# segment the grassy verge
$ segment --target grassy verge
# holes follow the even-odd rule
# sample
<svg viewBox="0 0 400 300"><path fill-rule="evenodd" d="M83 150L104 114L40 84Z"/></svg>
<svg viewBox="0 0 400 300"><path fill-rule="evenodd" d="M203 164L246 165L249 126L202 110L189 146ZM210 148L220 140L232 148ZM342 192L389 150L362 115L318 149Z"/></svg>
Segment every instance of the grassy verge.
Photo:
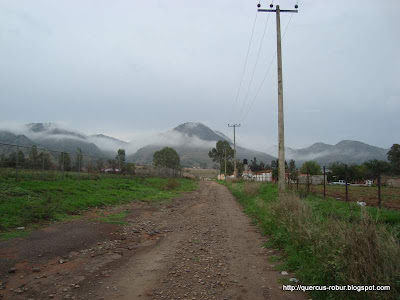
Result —
<svg viewBox="0 0 400 300"><path fill-rule="evenodd" d="M182 192L194 190L198 184L194 181L180 178L175 179L161 178L136 178L104 177L93 180L77 180L71 179L47 181L43 180L21 180L17 182L13 179L0 177L0 232L5 232L17 227L28 226L42 221L59 220L79 213L89 208L115 205L127 203L131 201L159 201L173 198Z"/></svg>
<svg viewBox="0 0 400 300"><path fill-rule="evenodd" d="M288 194L278 199L277 185L267 184L236 182L223 182L244 207L246 213L250 215L260 226L265 234L270 236L268 247L283 249L284 256L280 268L295 272L302 285L391 285L391 292L347 292L331 291L311 292L312 299L397 299L400 292L400 248L399 243L400 233L400 212L396 211L380 210L373 208L363 208L353 203L345 203L332 199L324 199L318 196L311 195L301 200L296 194Z"/></svg>

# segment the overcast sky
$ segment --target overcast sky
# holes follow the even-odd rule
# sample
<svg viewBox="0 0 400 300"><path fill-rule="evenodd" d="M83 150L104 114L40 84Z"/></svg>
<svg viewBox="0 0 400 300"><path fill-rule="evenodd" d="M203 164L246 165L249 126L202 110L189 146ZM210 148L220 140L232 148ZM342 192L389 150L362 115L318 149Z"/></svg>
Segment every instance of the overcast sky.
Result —
<svg viewBox="0 0 400 300"><path fill-rule="evenodd" d="M91 0L80 1L64 0L0 0L0 118L3 123L58 122L86 133L105 133L128 140L138 134L171 128L186 121L200 121L231 136L232 132L226 127L229 122L241 123L242 127L237 130L237 140L242 145L260 150L277 144L277 86L276 61L275 59L257 98L255 95L276 51L275 15L267 13L258 14L247 66L237 104L235 103L256 11L257 1L233 0L204 0L200 1L168 0ZM367 1L355 0L318 1L302 0L299 4L299 14L293 15L283 42L284 93L286 146L303 147L316 142L336 143L344 139L352 139L387 148L399 142L400 116L400 0ZM268 15L270 16L252 84L249 85ZM283 8L292 9L296 0L273 1ZM289 22L290 14L282 14L281 20L283 31ZM266 8L270 2L262 1L262 6Z"/></svg>

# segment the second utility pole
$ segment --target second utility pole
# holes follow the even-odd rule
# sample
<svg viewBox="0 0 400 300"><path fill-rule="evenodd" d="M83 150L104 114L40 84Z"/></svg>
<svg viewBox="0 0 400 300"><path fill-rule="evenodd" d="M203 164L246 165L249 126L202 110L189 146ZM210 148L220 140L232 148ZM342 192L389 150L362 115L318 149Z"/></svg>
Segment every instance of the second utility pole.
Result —
<svg viewBox="0 0 400 300"><path fill-rule="evenodd" d="M228 123L228 127L233 127L234 131L234 178L238 177L237 176L236 161L236 150L235 133L235 129L236 127L240 127L241 125L242 124L237 124L229 125Z"/></svg>
<svg viewBox="0 0 400 300"><path fill-rule="evenodd" d="M297 13L299 10L281 10L278 4L275 9L258 9L259 12L276 12L277 39L277 54L278 76L278 134L279 156L278 154L279 163L278 186L279 192L285 192L285 156L284 133L284 124L283 101L283 89L282 62L281 39L280 14L280 12L286 12Z"/></svg>

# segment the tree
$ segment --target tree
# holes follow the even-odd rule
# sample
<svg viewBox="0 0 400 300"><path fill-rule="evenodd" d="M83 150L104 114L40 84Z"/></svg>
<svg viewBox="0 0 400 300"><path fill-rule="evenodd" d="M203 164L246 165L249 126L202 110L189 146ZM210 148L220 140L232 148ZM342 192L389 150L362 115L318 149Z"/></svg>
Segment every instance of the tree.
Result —
<svg viewBox="0 0 400 300"><path fill-rule="evenodd" d="M257 172L261 170L262 168L260 167L262 166L257 163L257 159L255 156L254 159L250 161L250 166L249 166L252 172Z"/></svg>
<svg viewBox="0 0 400 300"><path fill-rule="evenodd" d="M125 166L125 171L127 174L131 174L131 175L135 174L135 164L133 163L126 163Z"/></svg>
<svg viewBox="0 0 400 300"><path fill-rule="evenodd" d="M117 152L116 158L115 159L117 163L120 170L125 170L125 168L124 166L126 158L125 149L119 149Z"/></svg>
<svg viewBox="0 0 400 300"><path fill-rule="evenodd" d="M374 159L376 160L370 160L364 163L369 172L370 176L372 176L372 178L377 179L378 189L378 194L379 208L381 208L381 175L389 171L390 169L390 165L387 161L378 160Z"/></svg>
<svg viewBox="0 0 400 300"><path fill-rule="evenodd" d="M365 180L368 175L368 171L366 166L364 165L351 164L348 168L348 181L360 181Z"/></svg>
<svg viewBox="0 0 400 300"><path fill-rule="evenodd" d="M313 161L307 161L303 163L303 164L300 171L304 174L307 174L307 189L308 193L310 189L310 185L309 176L321 174L321 168L319 164L317 162Z"/></svg>
<svg viewBox="0 0 400 300"><path fill-rule="evenodd" d="M83 162L83 157L81 148L77 148L75 164L75 169L78 173L79 172L82 170Z"/></svg>
<svg viewBox="0 0 400 300"><path fill-rule="evenodd" d="M71 171L71 159L69 153L62 152L60 156L59 157L59 164L60 168L66 171Z"/></svg>
<svg viewBox="0 0 400 300"><path fill-rule="evenodd" d="M0 157L0 167L2 167L6 166L6 158L3 152Z"/></svg>
<svg viewBox="0 0 400 300"><path fill-rule="evenodd" d="M223 173L224 172L225 164L225 158L226 156L227 164L227 170L228 168L228 163L234 156L234 151L231 147L229 143L230 142L220 140L216 143L216 147L211 149L209 152L209 156L213 162L219 163L220 168L220 172ZM226 150L226 154L225 156L225 152Z"/></svg>
<svg viewBox="0 0 400 300"><path fill-rule="evenodd" d="M97 172L98 171L102 171L104 168L104 160L101 158L99 158L96 163Z"/></svg>
<svg viewBox="0 0 400 300"><path fill-rule="evenodd" d="M400 145L398 144L393 144L390 150L388 151L387 156L387 157L391 164L391 169L394 174L399 175L400 175Z"/></svg>
<svg viewBox="0 0 400 300"><path fill-rule="evenodd" d="M119 149L117 152L116 158L115 158L116 160L121 162L125 162L126 158L126 156L125 149Z"/></svg>
<svg viewBox="0 0 400 300"><path fill-rule="evenodd" d="M180 169L180 158L176 150L170 147L167 147L155 152L153 158L153 162L154 166L159 167L164 167L177 170Z"/></svg>
<svg viewBox="0 0 400 300"><path fill-rule="evenodd" d="M340 180L344 180L346 175L346 166L344 163L336 162L335 162L328 165L328 169L331 170L332 177L336 179L337 180L342 179Z"/></svg>
<svg viewBox="0 0 400 300"><path fill-rule="evenodd" d="M51 160L50 154L48 153L41 152L39 156L38 155L38 160L42 168L45 168L43 169L48 170L52 168L53 166L53 164Z"/></svg>
<svg viewBox="0 0 400 300"><path fill-rule="evenodd" d="M272 160L271 162L272 176L273 180L278 180L279 166L278 168L279 164L278 160Z"/></svg>
<svg viewBox="0 0 400 300"><path fill-rule="evenodd" d="M289 179L294 181L298 179L298 172L297 172L295 160L292 159L290 160L289 161L288 169L289 173Z"/></svg>
<svg viewBox="0 0 400 300"><path fill-rule="evenodd" d="M278 177L279 171L279 161L278 159L276 160L272 160L271 163L270 167L272 171L272 178L276 181L277 181L279 176ZM285 162L285 171L288 170L288 165L286 159Z"/></svg>
<svg viewBox="0 0 400 300"><path fill-rule="evenodd" d="M39 168L40 162L40 160L37 148L36 144L35 146L34 144L28 154L29 164L30 168Z"/></svg>

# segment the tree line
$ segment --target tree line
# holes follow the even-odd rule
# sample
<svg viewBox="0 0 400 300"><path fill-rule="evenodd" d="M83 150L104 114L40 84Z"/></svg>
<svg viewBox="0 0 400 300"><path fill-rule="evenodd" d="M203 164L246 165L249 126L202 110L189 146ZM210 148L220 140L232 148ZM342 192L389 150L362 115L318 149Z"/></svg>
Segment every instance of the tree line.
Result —
<svg viewBox="0 0 400 300"><path fill-rule="evenodd" d="M326 166L328 181L337 180L343 180L347 179L350 182L357 182L369 179L378 179L382 174L393 175L400 175L400 144L393 144L387 154L388 161L378 160L375 159L367 161L362 164L347 164L339 162L332 163ZM226 162L226 171L227 175L233 174L234 163L233 165L234 152L229 142L220 140L216 143L216 147L209 150L209 157L219 165L220 173L225 173L225 160ZM322 175L322 168L317 162L312 160L305 162L297 169L295 160L291 159L289 162L285 161L285 169L288 174L290 179L296 181L298 178L299 174L318 175ZM246 163L252 172L258 172L264 170L271 170L273 179L277 181L278 177L279 167L278 160L273 160L270 164L259 161L255 157L249 162L245 158L242 163L237 159L238 173L240 176Z"/></svg>
<svg viewBox="0 0 400 300"><path fill-rule="evenodd" d="M106 168L123 173L134 174L135 164L126 162L126 155L124 149L118 149L115 159L110 159L96 158L95 163L90 157L85 160L82 150L78 147L75 155L71 159L71 154L67 152L59 152L58 156L52 155L50 153L43 151L39 153L37 146L33 145L27 153L21 150L12 152L8 155L2 154L0 156L0 166L2 167L15 168L17 165L26 169L49 170L59 170L80 172L84 169L89 172L100 172L105 170Z"/></svg>

